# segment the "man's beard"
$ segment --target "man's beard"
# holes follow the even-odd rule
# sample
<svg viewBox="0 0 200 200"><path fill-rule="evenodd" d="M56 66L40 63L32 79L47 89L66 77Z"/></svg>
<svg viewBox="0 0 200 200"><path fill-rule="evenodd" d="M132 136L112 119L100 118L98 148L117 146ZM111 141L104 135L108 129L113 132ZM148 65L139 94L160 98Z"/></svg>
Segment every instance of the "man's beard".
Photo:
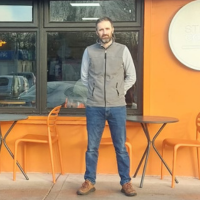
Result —
<svg viewBox="0 0 200 200"><path fill-rule="evenodd" d="M111 37L105 38L99 38L102 43L104 44L109 43L112 39L112 35Z"/></svg>

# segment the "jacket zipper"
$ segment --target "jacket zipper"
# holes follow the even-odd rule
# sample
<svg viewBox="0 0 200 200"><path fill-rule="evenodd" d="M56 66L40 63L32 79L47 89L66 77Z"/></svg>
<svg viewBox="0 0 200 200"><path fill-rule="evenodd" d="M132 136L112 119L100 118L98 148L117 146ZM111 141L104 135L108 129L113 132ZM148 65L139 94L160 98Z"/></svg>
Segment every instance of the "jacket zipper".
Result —
<svg viewBox="0 0 200 200"><path fill-rule="evenodd" d="M106 64L107 56L107 52L105 49L105 67L104 80L104 94L105 108L106 106Z"/></svg>

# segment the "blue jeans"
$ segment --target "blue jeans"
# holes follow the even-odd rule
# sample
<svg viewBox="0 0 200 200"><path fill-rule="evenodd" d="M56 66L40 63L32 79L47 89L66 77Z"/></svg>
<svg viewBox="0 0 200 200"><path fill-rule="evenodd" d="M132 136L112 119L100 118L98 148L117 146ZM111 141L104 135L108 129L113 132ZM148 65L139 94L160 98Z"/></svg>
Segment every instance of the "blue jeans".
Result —
<svg viewBox="0 0 200 200"><path fill-rule="evenodd" d="M130 168L130 163L129 156L127 152L125 144L126 138L126 106L114 107L91 107L87 106L86 109L87 126L88 138L88 144L86 154L86 171L83 179L91 181L94 185L96 182L96 172L98 157L98 151L102 135L105 125L106 119L110 129L111 135L115 150L117 159L118 171L120 178L121 178L120 183L122 185L130 181L131 179L129 174Z"/></svg>

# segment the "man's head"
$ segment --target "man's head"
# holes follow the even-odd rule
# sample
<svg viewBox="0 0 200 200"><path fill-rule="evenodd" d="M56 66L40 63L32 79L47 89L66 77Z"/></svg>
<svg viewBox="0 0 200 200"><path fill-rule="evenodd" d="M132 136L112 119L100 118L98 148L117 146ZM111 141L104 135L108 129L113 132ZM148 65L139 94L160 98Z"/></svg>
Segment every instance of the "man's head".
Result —
<svg viewBox="0 0 200 200"><path fill-rule="evenodd" d="M103 44L107 44L111 43L113 36L114 30L113 23L111 19L107 17L105 17L98 19L96 22L96 33L98 36L100 40Z"/></svg>

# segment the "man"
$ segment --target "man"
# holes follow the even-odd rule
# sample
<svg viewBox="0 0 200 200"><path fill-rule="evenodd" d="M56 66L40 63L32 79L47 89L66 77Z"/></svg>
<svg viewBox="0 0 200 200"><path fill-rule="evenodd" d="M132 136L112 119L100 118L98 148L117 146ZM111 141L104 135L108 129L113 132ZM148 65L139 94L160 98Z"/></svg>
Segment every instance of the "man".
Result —
<svg viewBox="0 0 200 200"><path fill-rule="evenodd" d="M125 95L128 89L133 86L136 80L136 76L134 64L128 48L124 45L115 42L113 37L114 31L113 23L111 19L105 16L104 18L98 19L96 23L96 33L99 39L96 44L90 46L85 49L82 60L81 73L81 79L83 84L88 88L86 108L88 143L86 154L86 171L84 177L85 181L77 192L77 194L82 195L95 191L96 171L98 156L98 151L100 142L106 121L108 122L116 154L119 174L121 179L120 183L122 186L121 192L128 196L136 196L136 191L132 188L131 179L129 174L130 166L129 156L125 147L126 135L126 110Z"/></svg>

